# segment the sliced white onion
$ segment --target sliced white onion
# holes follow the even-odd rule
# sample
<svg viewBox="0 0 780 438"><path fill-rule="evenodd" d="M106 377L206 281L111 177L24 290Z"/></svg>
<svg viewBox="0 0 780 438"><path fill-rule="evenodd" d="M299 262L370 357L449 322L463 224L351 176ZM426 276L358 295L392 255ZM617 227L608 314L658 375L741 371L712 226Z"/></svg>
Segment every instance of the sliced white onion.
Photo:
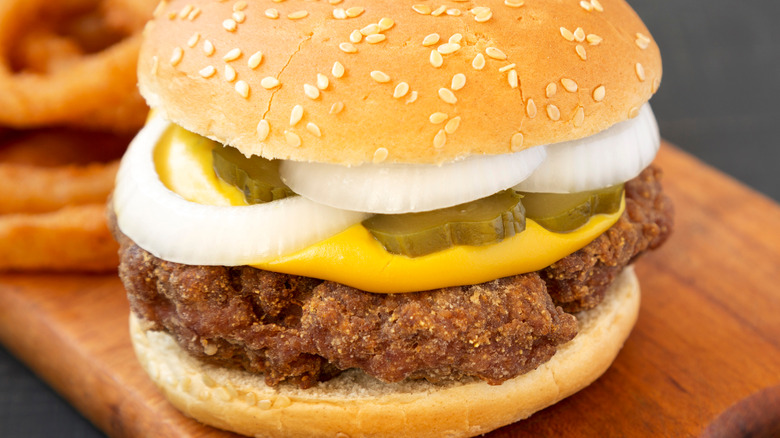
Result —
<svg viewBox="0 0 780 438"><path fill-rule="evenodd" d="M239 207L209 206L187 201L164 186L156 173L153 158L153 148L169 124L160 117L151 121L132 142L123 160L118 173L113 202L120 230L145 250L160 258L173 262L201 265L240 265L286 254L303 248L335 234L364 219L367 215L361 213L339 210L316 203L302 197L292 197L270 203Z"/></svg>
<svg viewBox="0 0 780 438"><path fill-rule="evenodd" d="M660 146L660 136L657 124L650 105L644 104L637 117L617 124L604 131L589 137L563 143L547 145L548 157L542 165L528 178L514 188L519 191L565 193L599 189L627 181L635 177L652 162Z"/></svg>
<svg viewBox="0 0 780 438"><path fill-rule="evenodd" d="M391 214L425 211L447 207L482 198L511 187L529 176L542 162L546 156L545 147L541 146L510 154L472 157L441 165L397 164L368 164L352 167L331 164L285 161L280 164L280 174L284 182L294 191L317 202L341 209L378 213Z"/></svg>

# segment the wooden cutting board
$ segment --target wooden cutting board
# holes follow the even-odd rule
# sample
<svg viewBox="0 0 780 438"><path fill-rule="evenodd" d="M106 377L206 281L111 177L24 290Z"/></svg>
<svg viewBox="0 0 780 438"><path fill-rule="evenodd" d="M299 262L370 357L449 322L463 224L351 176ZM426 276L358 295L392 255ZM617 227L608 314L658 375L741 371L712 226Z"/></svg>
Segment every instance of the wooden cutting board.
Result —
<svg viewBox="0 0 780 438"><path fill-rule="evenodd" d="M735 436L728 433L746 429L780 431L780 206L665 143L657 159L665 172L664 184L677 207L675 235L663 248L642 258L636 268L643 287L642 307L637 326L612 367L592 386L529 419L494 432L492 437L551 436ZM234 436L197 424L172 409L145 377L132 352L127 331L128 306L117 276L18 275L0 275L0 341L111 437L173 436L178 437L221 437Z"/></svg>

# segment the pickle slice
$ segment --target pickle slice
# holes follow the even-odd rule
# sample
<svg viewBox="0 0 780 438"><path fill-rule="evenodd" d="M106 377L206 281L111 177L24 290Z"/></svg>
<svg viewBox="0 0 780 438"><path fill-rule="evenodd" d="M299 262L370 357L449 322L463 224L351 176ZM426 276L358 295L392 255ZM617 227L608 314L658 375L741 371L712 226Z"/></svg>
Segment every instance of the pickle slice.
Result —
<svg viewBox="0 0 780 438"><path fill-rule="evenodd" d="M416 257L443 250L456 245L480 246L495 243L521 232L525 229L525 214L521 198L514 190L508 189L485 198L455 206L427 212L392 215L377 215L363 221L363 225L390 253Z"/></svg>
<svg viewBox="0 0 780 438"><path fill-rule="evenodd" d="M246 157L234 147L214 147L213 152L213 166L216 173L222 180L236 187L243 192L247 203L254 204L269 202L295 195L281 180L278 169L278 161L266 159L258 156Z"/></svg>
<svg viewBox="0 0 780 438"><path fill-rule="evenodd" d="M555 232L567 232L575 230L588 222L591 216L598 214L609 214L618 211L621 204L623 189L623 183L603 189L566 194L552 193L533 193L521 192L522 202L526 209L526 216L536 222L547 230Z"/></svg>

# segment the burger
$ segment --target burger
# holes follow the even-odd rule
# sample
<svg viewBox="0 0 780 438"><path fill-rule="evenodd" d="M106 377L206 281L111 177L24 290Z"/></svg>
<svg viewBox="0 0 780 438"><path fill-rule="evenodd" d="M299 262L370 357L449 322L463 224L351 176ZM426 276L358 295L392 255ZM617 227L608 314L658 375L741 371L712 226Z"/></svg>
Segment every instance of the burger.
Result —
<svg viewBox="0 0 780 438"><path fill-rule="evenodd" d="M139 88L152 110L146 125L131 144L121 164L109 215L120 248L120 272L131 306L131 338L143 368L175 407L205 424L251 436L475 436L522 419L588 386L610 366L632 329L639 309L639 286L631 265L641 254L662 244L672 229L672 208L660 185L661 172L652 163L661 141L648 101L661 82L660 51L640 19L623 0L498 0L430 2L329 0L276 2L163 0L146 29L139 61Z"/></svg>

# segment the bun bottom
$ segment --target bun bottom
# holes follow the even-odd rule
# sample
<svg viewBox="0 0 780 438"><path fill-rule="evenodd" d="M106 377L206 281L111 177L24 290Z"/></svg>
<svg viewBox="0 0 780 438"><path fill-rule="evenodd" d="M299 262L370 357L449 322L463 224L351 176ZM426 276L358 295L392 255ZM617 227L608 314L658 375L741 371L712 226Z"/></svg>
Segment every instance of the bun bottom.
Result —
<svg viewBox="0 0 780 438"><path fill-rule="evenodd" d="M356 370L348 370L336 378L304 390L292 385L266 386L262 376L203 363L185 353L168 334L143 330L141 321L131 314L130 321L131 339L142 366L170 402L183 413L205 424L246 435L260 437L463 437L479 435L528 417L535 412L553 404L589 385L606 371L615 358L634 325L638 314L640 299L639 283L630 265L614 282L602 303L594 309L576 314L581 329L574 339L561 347L551 360L530 372L495 386L476 379L436 385L421 381L407 381L390 384L383 383Z"/></svg>

